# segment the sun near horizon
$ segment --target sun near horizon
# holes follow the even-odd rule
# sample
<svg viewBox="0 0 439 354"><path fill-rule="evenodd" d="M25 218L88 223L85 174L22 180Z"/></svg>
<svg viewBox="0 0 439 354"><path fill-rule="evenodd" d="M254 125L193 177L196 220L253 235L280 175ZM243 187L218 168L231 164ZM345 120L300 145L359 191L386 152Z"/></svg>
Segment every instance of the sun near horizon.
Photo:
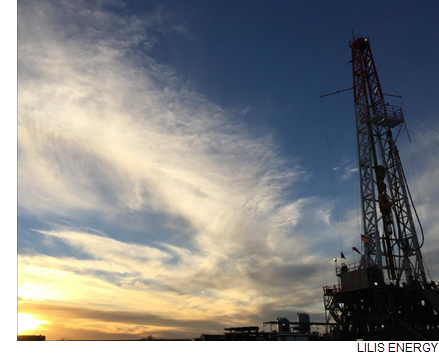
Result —
<svg viewBox="0 0 439 354"><path fill-rule="evenodd" d="M48 321L38 318L31 314L25 313L18 313L17 316L17 332L19 335L26 334L34 334L36 330L40 329L44 329L40 326L48 323Z"/></svg>

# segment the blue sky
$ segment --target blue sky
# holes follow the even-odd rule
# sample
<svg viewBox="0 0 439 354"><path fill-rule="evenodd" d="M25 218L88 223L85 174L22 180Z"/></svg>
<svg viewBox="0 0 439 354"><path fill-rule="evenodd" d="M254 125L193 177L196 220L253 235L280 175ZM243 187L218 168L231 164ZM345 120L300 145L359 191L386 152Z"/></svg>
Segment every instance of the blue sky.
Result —
<svg viewBox="0 0 439 354"><path fill-rule="evenodd" d="M280 316L295 318L295 312L309 312L314 320L323 320L322 286L336 282L332 260L342 250L353 261L351 247L359 245L359 205L354 112L351 92L320 99L322 93L351 87L349 39L352 31L369 36L384 91L404 96L391 102L403 105L412 141L411 145L403 132L398 141L406 172L422 216L428 240L423 254L433 279L439 276L437 263L439 226L437 221L439 136L437 118L439 97L437 61L439 36L438 3L380 2L328 1L91 1L19 1L18 5L18 311L34 318L50 338L135 338L151 334L164 337L190 337L235 325L257 325Z"/></svg>

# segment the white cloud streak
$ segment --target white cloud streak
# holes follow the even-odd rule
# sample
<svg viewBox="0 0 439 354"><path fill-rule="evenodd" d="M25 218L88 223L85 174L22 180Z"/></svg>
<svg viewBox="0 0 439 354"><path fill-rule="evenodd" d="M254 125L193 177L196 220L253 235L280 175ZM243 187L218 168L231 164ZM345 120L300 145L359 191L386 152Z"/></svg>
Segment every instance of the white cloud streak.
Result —
<svg viewBox="0 0 439 354"><path fill-rule="evenodd" d="M142 52L134 50L141 43L150 43L147 30L156 23L157 17L146 18L144 22L136 17L124 18L105 10L102 5L83 3L63 3L63 13L54 5L44 2L27 2L20 5L19 40L19 120L18 133L19 155L19 208L21 213L46 217L52 216L77 218L92 213L111 221L131 212L155 212L184 219L193 229L186 248L164 245L177 256L177 266L166 266L167 255L155 248L130 248L120 251L121 242L72 232L45 232L68 242L70 246L106 262L125 259L121 253L131 255L122 266L139 269L143 276L160 275L160 281L183 291L193 292L208 287L219 289L225 285L242 287L244 283L252 294L260 287L259 280L248 275L259 262L268 267L272 259L275 265L293 267L304 259L288 260L284 256L298 255L307 246L306 237L298 235L294 242L289 238L292 228L296 226L307 200L289 201L283 196L303 172L278 155L270 136L253 136L229 114L181 84L172 69L162 66ZM149 254L155 254L156 264L147 260ZM137 252L146 254L142 259ZM231 280L236 275L244 277Z"/></svg>
<svg viewBox="0 0 439 354"><path fill-rule="evenodd" d="M275 211L284 202L281 197L283 188L294 181L299 172L296 168L282 173L284 161L276 155L274 146L268 137L249 137L243 128L232 122L220 108L209 103L201 96L180 85L171 69L162 66L145 56L139 62L129 57L131 47L139 41L148 41L147 30L151 23L141 26L138 19L124 21L118 16L102 10L77 11L80 16L71 14L82 7L71 5L67 12L87 28L85 39L74 35L80 30L71 22L65 27L51 21L58 13L47 4L43 7L30 4L21 8L19 66L19 208L28 213L57 213L61 215L84 212L98 212L111 218L118 213L133 210L156 210L180 215L189 220L194 228L210 232L222 227L224 238L231 232L223 228L238 218L236 213L265 213ZM101 38L100 27L108 27L114 22L110 37ZM138 41L132 43L132 34Z"/></svg>

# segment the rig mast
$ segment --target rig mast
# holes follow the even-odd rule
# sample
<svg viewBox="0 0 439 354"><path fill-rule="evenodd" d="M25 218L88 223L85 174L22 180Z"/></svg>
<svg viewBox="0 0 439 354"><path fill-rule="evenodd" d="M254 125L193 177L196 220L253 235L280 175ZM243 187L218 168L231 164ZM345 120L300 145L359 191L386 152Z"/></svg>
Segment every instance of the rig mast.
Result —
<svg viewBox="0 0 439 354"><path fill-rule="evenodd" d="M398 285L403 280L410 285L415 281L426 283L426 277L419 245L417 232L410 206L409 192L398 151L393 138L391 129L403 123L404 119L402 109L385 103L383 94L372 54L369 39L360 36L351 40L353 85L357 132L357 141L363 221L363 235L365 255L365 260L368 264L379 267L389 282ZM376 211L378 205L380 213Z"/></svg>
<svg viewBox="0 0 439 354"><path fill-rule="evenodd" d="M349 43L352 55L353 88L355 109L363 228L362 242L363 252L360 263L348 266L344 264L336 270L340 285L324 287L324 294L326 317L328 323L332 318L339 325L338 332L340 339L415 339L422 340L439 338L439 296L436 282L427 282L421 251L424 240L423 232L414 206L396 145L392 135L392 129L404 123L402 109L385 102L372 53L369 38L355 35ZM420 243L414 217L418 219L421 235Z"/></svg>

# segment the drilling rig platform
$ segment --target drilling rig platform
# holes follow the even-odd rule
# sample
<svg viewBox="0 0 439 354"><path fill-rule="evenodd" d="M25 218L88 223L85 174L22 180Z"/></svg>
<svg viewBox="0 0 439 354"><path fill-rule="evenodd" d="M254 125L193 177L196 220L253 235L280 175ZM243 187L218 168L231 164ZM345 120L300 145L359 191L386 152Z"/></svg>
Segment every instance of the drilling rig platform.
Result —
<svg viewBox="0 0 439 354"><path fill-rule="evenodd" d="M352 56L353 91L354 95L362 216L362 248L360 263L335 267L338 284L323 287L326 323L335 323L333 335L340 340L439 340L439 284L427 278L421 251L424 242L424 232L415 208L392 131L405 123L401 107L396 107L385 102L368 38L357 34L349 43Z"/></svg>

